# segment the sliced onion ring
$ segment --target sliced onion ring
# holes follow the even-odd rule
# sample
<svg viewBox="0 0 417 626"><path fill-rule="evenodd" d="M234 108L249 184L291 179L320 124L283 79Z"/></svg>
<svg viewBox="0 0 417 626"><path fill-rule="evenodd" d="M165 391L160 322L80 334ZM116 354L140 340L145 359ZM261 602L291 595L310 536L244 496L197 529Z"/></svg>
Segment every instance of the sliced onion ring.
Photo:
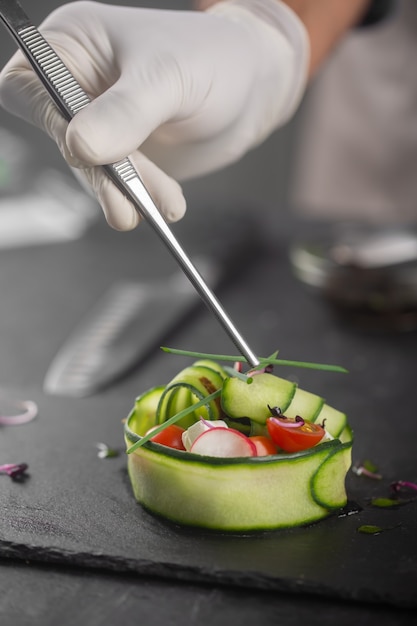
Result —
<svg viewBox="0 0 417 626"><path fill-rule="evenodd" d="M13 479L18 479L23 477L29 466L25 463L9 463L0 465L0 474L6 474Z"/></svg>
<svg viewBox="0 0 417 626"><path fill-rule="evenodd" d="M27 423L33 420L37 416L38 412L38 407L36 403L27 399L26 401L15 401L15 408L21 412L15 414L9 415L3 415L0 411L0 425L18 425Z"/></svg>
<svg viewBox="0 0 417 626"><path fill-rule="evenodd" d="M287 418L281 418L273 416L272 415L269 419L275 423L286 428L298 428L302 427L305 423L304 419L300 418L296 419L296 421L293 421Z"/></svg>

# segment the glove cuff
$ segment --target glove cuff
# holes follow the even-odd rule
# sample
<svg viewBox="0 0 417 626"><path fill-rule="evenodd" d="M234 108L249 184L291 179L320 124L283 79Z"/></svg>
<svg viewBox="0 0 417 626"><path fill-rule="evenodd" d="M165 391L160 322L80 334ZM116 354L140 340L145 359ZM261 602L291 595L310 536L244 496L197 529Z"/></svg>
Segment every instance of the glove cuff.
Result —
<svg viewBox="0 0 417 626"><path fill-rule="evenodd" d="M293 53L292 64L292 84L288 91L287 100L281 104L279 125L288 121L296 110L304 94L307 85L310 56L310 43L306 28L295 12L284 3L279 0L224 0L209 7L208 12L218 13L228 6L242 9L256 18L260 19L267 25L278 31L281 37L286 39Z"/></svg>

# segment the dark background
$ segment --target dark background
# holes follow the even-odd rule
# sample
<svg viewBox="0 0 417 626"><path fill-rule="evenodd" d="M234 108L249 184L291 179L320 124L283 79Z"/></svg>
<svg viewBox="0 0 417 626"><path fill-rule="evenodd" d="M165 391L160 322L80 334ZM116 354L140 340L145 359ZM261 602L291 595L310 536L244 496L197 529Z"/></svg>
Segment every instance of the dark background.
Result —
<svg viewBox="0 0 417 626"><path fill-rule="evenodd" d="M268 354L279 347L281 357L343 364L351 372L348 376L288 368L279 373L294 378L303 387L324 395L329 403L346 410L355 432L354 460L372 459L379 465L384 480L376 482L348 474L348 493L359 514L331 519L309 528L252 537L227 537L184 530L148 516L133 500L125 472L121 421L128 413L136 395L153 384L167 382L183 363L156 350L116 384L86 399L47 396L41 388L48 366L67 336L109 286L122 279L146 281L163 280L174 272L173 261L145 225L134 233L115 233L99 217L82 239L68 243L0 250L0 389L10 396L36 400L40 410L38 418L27 426L0 428L0 462L28 461L30 478L20 484L0 476L0 618L2 624L112 624L121 619L127 624L249 624L253 623L312 624L411 624L415 617L417 572L416 503L393 510L375 510L368 507L371 495L387 495L390 480L415 480L416 334L366 330L338 317L321 297L294 279L288 254L291 242L324 226L297 220L287 203L287 190L299 117L239 163L219 173L183 185L190 209L185 220L174 228L190 252L210 248L211 224L222 224L226 214L243 226L255 216L262 248L254 255L241 256L241 270L219 294L227 310L258 354ZM230 353L230 343L202 305L193 316L165 338L170 346ZM29 185L45 167L67 171L54 145L37 130L0 111L0 124L23 138L31 149ZM24 5L36 24L60 3L43 1ZM94 444L102 440L122 453L113 459L98 459ZM5 61L14 50L13 41L1 30L0 57ZM388 530L376 536L360 535L357 527L372 522ZM179 2L169 8L188 8ZM164 7L158 1L147 6Z"/></svg>

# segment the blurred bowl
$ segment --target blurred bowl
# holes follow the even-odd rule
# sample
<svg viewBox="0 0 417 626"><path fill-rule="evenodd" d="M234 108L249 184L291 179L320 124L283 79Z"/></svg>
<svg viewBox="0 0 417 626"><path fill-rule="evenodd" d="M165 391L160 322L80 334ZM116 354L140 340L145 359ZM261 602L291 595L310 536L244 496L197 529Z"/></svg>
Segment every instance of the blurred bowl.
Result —
<svg viewBox="0 0 417 626"><path fill-rule="evenodd" d="M417 234L413 229L399 228L367 227L362 226L343 230L335 235L329 235L295 243L291 248L290 257L295 274L303 282L319 291L344 316L362 327L374 330L408 331L417 328Z"/></svg>

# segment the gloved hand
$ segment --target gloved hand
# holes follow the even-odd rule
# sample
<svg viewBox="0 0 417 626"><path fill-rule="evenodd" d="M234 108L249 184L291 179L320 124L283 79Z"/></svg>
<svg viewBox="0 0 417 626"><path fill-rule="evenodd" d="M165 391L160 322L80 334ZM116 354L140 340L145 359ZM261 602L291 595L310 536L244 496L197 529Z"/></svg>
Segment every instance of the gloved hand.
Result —
<svg viewBox="0 0 417 626"><path fill-rule="evenodd" d="M0 75L0 102L3 107L42 128L55 140L70 166L80 168L97 196L109 224L117 229L126 230L135 227L139 219L136 211L96 165L113 162L129 155L157 205L168 221L180 220L185 210L185 200L177 180L205 174L235 161L288 120L298 105L305 87L309 54L307 36L301 22L287 6L277 0L227 0L217 4L205 12L160 10L115 6L85 1L71 3L56 10L41 25L40 30L80 83L94 101L67 124L50 100L41 84L20 52L11 59Z"/></svg>

